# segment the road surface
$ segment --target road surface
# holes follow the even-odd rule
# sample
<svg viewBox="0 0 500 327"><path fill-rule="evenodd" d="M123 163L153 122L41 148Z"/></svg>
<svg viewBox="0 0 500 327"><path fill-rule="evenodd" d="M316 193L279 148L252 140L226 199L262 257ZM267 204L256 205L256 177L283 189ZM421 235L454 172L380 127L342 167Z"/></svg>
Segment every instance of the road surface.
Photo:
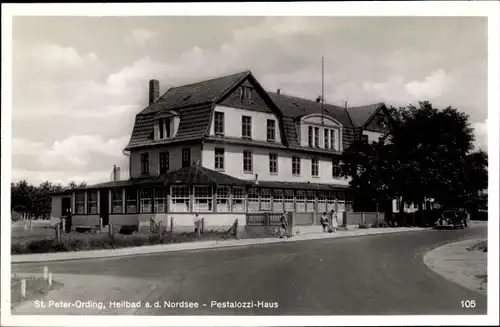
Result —
<svg viewBox="0 0 500 327"><path fill-rule="evenodd" d="M157 286L146 300L151 302L160 301L161 308L143 308L136 310L133 314L156 315L403 315L486 314L486 296L466 289L445 279L428 269L421 260L427 251L450 242L471 238L486 238L487 230L485 225L469 227L463 230L431 230L359 237L328 239L201 251L178 252L118 258L96 259L46 263L50 270L55 274L96 275L139 278L145 282L155 281ZM253 304L253 308L228 309L212 307L213 302L239 301ZM199 303L199 309L173 308L163 307L165 301L186 301ZM14 273L40 272L42 264L16 264L11 267ZM462 308L461 301L474 300L476 304L475 308ZM257 308L258 300L273 306L278 303L278 308Z"/></svg>

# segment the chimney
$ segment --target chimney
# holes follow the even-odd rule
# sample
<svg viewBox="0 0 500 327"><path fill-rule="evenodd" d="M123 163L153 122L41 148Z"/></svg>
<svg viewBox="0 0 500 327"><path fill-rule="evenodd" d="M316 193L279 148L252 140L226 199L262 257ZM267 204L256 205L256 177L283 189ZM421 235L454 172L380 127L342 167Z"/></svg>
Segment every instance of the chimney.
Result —
<svg viewBox="0 0 500 327"><path fill-rule="evenodd" d="M159 81L157 80L153 79L149 81L149 103L150 105L154 103L158 100L159 96Z"/></svg>
<svg viewBox="0 0 500 327"><path fill-rule="evenodd" d="M119 181L120 179L120 167L118 167L115 165L114 164L113 171L113 181Z"/></svg>
<svg viewBox="0 0 500 327"><path fill-rule="evenodd" d="M255 177L254 184L258 185L259 184L258 175L259 174L255 174Z"/></svg>
<svg viewBox="0 0 500 327"><path fill-rule="evenodd" d="M282 89L277 89L277 92L275 92L279 95L282 95L283 94Z"/></svg>

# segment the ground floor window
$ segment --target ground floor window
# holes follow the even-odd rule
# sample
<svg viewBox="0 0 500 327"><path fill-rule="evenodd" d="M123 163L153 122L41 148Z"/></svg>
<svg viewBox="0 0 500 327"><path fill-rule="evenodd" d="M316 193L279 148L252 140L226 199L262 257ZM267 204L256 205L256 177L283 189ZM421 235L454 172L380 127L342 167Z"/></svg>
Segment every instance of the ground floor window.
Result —
<svg viewBox="0 0 500 327"><path fill-rule="evenodd" d="M216 192L216 200L217 198L216 211L219 212L229 212L230 210L230 187L228 186L218 186Z"/></svg>
<svg viewBox="0 0 500 327"><path fill-rule="evenodd" d="M258 192L256 188L249 188L248 191L248 211L253 212L258 211L259 209L259 197Z"/></svg>
<svg viewBox="0 0 500 327"><path fill-rule="evenodd" d="M245 189L241 187L233 187L232 207L232 211L235 212L243 212L247 209L245 204L246 202Z"/></svg>
<svg viewBox="0 0 500 327"><path fill-rule="evenodd" d="M172 186L170 209L170 211L175 212L190 212L190 194L188 186Z"/></svg>
<svg viewBox="0 0 500 327"><path fill-rule="evenodd" d="M305 191L299 190L297 190L296 193L296 211L299 212L304 212L306 211L305 200Z"/></svg>
<svg viewBox="0 0 500 327"><path fill-rule="evenodd" d="M337 192L337 203L338 211L341 212L345 211L346 210L345 199L345 193L343 192Z"/></svg>
<svg viewBox="0 0 500 327"><path fill-rule="evenodd" d="M157 214L158 213L166 212L167 196L166 193L167 193L165 188L155 188L154 191L154 210Z"/></svg>
<svg viewBox="0 0 500 327"><path fill-rule="evenodd" d="M306 211L309 212L314 212L315 210L316 204L315 206L316 198L316 192L314 191L307 191L306 194Z"/></svg>
<svg viewBox="0 0 500 327"><path fill-rule="evenodd" d="M90 214L97 214L97 204L98 192L97 190L95 191L90 191L86 194L88 194L87 203L87 213Z"/></svg>
<svg viewBox="0 0 500 327"><path fill-rule="evenodd" d="M320 213L327 211L326 200L326 195L325 191L318 191L318 195L317 210Z"/></svg>
<svg viewBox="0 0 500 327"><path fill-rule="evenodd" d="M335 197L335 192L331 191L327 191L326 193L325 191L326 203L326 211L329 212L333 210L335 211L336 210L335 205L336 200Z"/></svg>
<svg viewBox="0 0 500 327"><path fill-rule="evenodd" d="M113 189L111 193L112 209L112 213L116 214L123 213L123 208L122 189Z"/></svg>
<svg viewBox="0 0 500 327"><path fill-rule="evenodd" d="M284 207L285 211L295 211L294 198L294 191L292 190L285 190L284 193Z"/></svg>
<svg viewBox="0 0 500 327"><path fill-rule="evenodd" d="M212 187L210 186L194 186L194 206L193 210L196 212L202 212L213 211L213 200Z"/></svg>
<svg viewBox="0 0 500 327"><path fill-rule="evenodd" d="M272 211L277 212L282 212L283 210L283 190L279 189L275 189L274 191L273 189L273 200Z"/></svg>
<svg viewBox="0 0 500 327"><path fill-rule="evenodd" d="M152 211L152 204L153 190L150 188L142 188L140 192L140 212L143 213L151 213Z"/></svg>
<svg viewBox="0 0 500 327"><path fill-rule="evenodd" d="M126 213L137 213L137 190L133 188L129 188L131 189L126 189Z"/></svg>
<svg viewBox="0 0 500 327"><path fill-rule="evenodd" d="M78 214L85 214L85 192L77 192L75 195L75 213Z"/></svg>
<svg viewBox="0 0 500 327"><path fill-rule="evenodd" d="M260 190L260 210L264 210L267 211L271 210L272 200L271 191L272 190L263 188L263 189Z"/></svg>

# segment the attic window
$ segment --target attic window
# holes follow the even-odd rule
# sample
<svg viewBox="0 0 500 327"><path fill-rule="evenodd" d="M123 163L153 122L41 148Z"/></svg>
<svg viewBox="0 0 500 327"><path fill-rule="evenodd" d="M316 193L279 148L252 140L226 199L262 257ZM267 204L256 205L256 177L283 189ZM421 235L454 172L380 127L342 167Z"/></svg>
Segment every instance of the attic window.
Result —
<svg viewBox="0 0 500 327"><path fill-rule="evenodd" d="M240 99L241 103L248 103L252 100L252 96L253 88L248 86L241 86L239 91Z"/></svg>

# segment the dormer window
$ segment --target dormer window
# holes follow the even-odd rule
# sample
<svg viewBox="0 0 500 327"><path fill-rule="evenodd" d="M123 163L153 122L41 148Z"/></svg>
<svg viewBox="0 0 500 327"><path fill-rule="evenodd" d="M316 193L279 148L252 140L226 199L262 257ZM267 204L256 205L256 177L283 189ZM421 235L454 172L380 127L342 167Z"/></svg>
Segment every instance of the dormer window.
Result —
<svg viewBox="0 0 500 327"><path fill-rule="evenodd" d="M180 119L179 115L177 112L170 110L164 111L158 113L155 118L156 123L155 124L155 139L160 140L173 138L179 125Z"/></svg>
<svg viewBox="0 0 500 327"><path fill-rule="evenodd" d="M159 135L158 139L166 139L171 137L171 120L168 118L163 118L159 119L159 129L158 127Z"/></svg>

